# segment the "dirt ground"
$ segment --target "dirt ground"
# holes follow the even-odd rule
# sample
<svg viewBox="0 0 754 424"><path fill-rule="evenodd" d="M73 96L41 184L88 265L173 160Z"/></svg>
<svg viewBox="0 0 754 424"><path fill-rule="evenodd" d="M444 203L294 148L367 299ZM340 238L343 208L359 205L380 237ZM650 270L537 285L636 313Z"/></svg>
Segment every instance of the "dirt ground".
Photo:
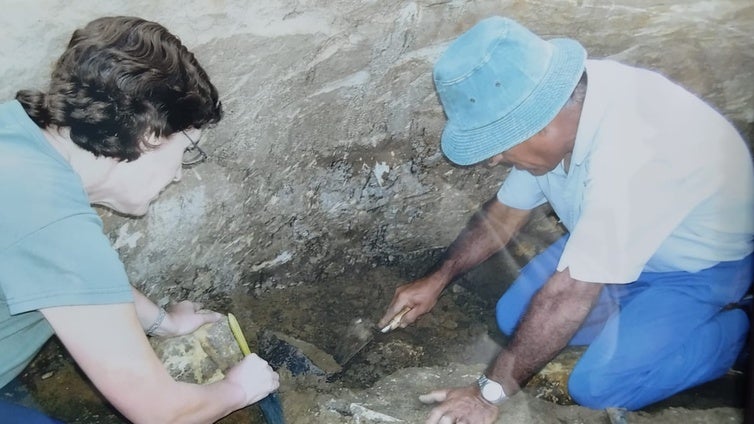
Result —
<svg viewBox="0 0 754 424"><path fill-rule="evenodd" d="M472 281L465 278L447 290L431 313L409 328L384 335L378 334L346 367L333 382L306 382L285 393L286 397L298 399L302 413L312 406L306 403L318 394L341 390L360 390L368 388L384 377L412 367L443 367L452 364L486 363L506 341L496 330L492 312L496 296L474 286ZM396 286L420 275L435 260L432 254L410 267L390 267L376 266L314 287L302 286L292 289L257 291L243 287L210 307L222 312L233 312L254 341L254 330L273 330L311 343L328 353L336 352L343 332L355 317L377 321L387 305ZM5 388L5 396L23 397L57 417L72 423L121 423L126 422L104 403L54 338L12 388ZM663 416L662 422L674 422L665 412L679 407L699 410L723 407L743 408L744 375L732 373L721 379L680 394L664 402L647 408L646 412ZM223 424L246 423L265 423L257 409L253 407L235 413L223 420ZM535 395L544 388L529 386L526 391ZM731 417L727 415L718 422L730 422ZM685 422L689 416L681 416L679 422Z"/></svg>

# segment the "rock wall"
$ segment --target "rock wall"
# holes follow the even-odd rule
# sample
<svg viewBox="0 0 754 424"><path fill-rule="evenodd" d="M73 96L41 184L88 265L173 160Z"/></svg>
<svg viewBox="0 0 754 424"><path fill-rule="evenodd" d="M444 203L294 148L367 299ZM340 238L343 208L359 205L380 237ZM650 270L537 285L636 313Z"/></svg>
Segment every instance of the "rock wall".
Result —
<svg viewBox="0 0 754 424"><path fill-rule="evenodd" d="M182 182L167 189L144 218L136 220L101 211L109 235L124 259L132 281L155 299L218 298L237 288L261 289L289 287L301 284L323 284L330 277L365 266L408 263L448 244L478 205L493 195L506 171L499 169L453 167L439 153L438 137L445 119L431 84L431 66L448 42L482 18L496 13L514 17L545 38L569 36L581 40L593 58L610 58L658 70L706 99L724 113L750 141L754 136L754 5L750 0L547 0L425 0L398 2L370 0L271 0L263 2L224 0L99 2L29 1L6 1L0 19L4 34L0 40L0 99L11 99L18 88L43 87L52 62L59 56L73 30L98 16L119 14L136 15L163 23L195 52L217 85L227 112L224 121L206 133L203 144L212 159L186 172Z"/></svg>

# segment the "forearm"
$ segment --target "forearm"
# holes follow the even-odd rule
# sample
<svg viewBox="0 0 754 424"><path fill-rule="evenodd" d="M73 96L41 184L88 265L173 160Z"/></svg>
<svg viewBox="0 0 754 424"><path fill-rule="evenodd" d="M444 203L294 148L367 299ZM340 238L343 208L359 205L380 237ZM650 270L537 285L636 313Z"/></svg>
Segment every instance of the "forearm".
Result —
<svg viewBox="0 0 754 424"><path fill-rule="evenodd" d="M206 423L215 422L231 413L245 406L242 390L226 380L222 380L215 383L204 385L174 382L173 387L169 392L172 396L156 396L144 406L145 413L140 417L134 417L134 422L175 423Z"/></svg>
<svg viewBox="0 0 754 424"><path fill-rule="evenodd" d="M518 391L521 385L552 359L564 348L583 322L598 298L603 286L602 284L584 282L572 279L567 270L555 273L537 294L533 298L508 347L502 350L488 372L488 377L503 384L506 392L509 396Z"/></svg>
<svg viewBox="0 0 754 424"><path fill-rule="evenodd" d="M430 272L437 280L443 281L445 286L458 276L468 271L486 260L505 246L528 220L530 212L526 210L515 209L502 204L494 197L484 205L471 219L459 235L448 248L439 262Z"/></svg>
<svg viewBox="0 0 754 424"><path fill-rule="evenodd" d="M137 289L132 286L132 290L137 317L142 328L146 331L155 321L158 316L160 309L158 305L153 302Z"/></svg>
<svg viewBox="0 0 754 424"><path fill-rule="evenodd" d="M202 385L178 382L171 379L144 375L139 383L133 382L140 391L138 395L121 391L112 391L107 394L108 400L133 423L205 423L215 422L230 413L245 406L242 389L225 380L210 384ZM134 380L133 375L124 377L124 379Z"/></svg>
<svg viewBox="0 0 754 424"><path fill-rule="evenodd" d="M132 422L141 423L198 422L213 422L228 413L245 405L244 390L237 385L225 380L211 385L193 385L174 381L152 349L139 326L133 305L129 303L46 308L41 311L78 365L107 399Z"/></svg>

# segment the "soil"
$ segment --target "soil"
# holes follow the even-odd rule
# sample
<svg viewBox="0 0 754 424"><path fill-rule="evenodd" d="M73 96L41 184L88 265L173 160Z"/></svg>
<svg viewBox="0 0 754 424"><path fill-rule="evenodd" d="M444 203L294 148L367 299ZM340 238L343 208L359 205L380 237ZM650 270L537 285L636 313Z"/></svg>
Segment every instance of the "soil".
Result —
<svg viewBox="0 0 754 424"><path fill-rule="evenodd" d="M348 363L343 371L330 381L305 381L285 394L290 399L295 397L303 409L316 394L342 388L357 390L369 387L383 377L409 367L441 367L456 363L486 363L506 341L496 329L493 317L494 304L497 297L477 287L468 279L462 279L446 291L433 310L414 325L388 334L378 334ZM258 290L242 287L210 308L223 312L233 312L245 329L271 330L306 341L329 353L337 351L340 336L356 317L377 322L391 298L395 287L421 275L434 260L435 252L411 267L375 267L313 286L300 286L293 289L276 289ZM52 339L19 379L4 390L4 395L38 406L52 415L71 423L121 423L126 422L107 404L82 375L56 340ZM647 408L647 412L657 413L676 407L704 409L724 406L743 408L743 374L731 373L723 378L680 394L659 404ZM265 423L257 408L247 408L221 420L222 424L245 423ZM538 387L527 387L527 391L537 391Z"/></svg>

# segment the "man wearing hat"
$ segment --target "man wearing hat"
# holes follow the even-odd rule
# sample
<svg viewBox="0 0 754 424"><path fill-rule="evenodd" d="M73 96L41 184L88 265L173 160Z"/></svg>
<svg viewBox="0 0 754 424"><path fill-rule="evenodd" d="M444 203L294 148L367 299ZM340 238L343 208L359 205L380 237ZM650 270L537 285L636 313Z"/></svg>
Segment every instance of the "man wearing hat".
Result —
<svg viewBox="0 0 754 424"><path fill-rule="evenodd" d="M659 74L606 60L587 60L585 50L577 41L566 39L543 40L509 18L494 17L483 20L453 42L435 65L433 78L448 121L442 135L442 150L450 160L462 166L486 162L513 166L494 199L487 202L450 246L439 263L426 276L398 288L381 324L385 325L401 308L412 307L399 324L404 328L432 308L443 289L455 278L500 251L526 222L532 209L548 201L569 232L531 261L497 304L497 324L512 339L475 384L464 388L440 390L421 397L422 402L442 402L432 410L427 423L492 423L498 415L498 406L567 345L589 345L569 379L569 393L579 404L593 408L620 407L635 410L725 374L744 345L749 323L744 310L729 307L742 299L752 282L754 219L754 172L749 149L731 124L704 102Z"/></svg>

